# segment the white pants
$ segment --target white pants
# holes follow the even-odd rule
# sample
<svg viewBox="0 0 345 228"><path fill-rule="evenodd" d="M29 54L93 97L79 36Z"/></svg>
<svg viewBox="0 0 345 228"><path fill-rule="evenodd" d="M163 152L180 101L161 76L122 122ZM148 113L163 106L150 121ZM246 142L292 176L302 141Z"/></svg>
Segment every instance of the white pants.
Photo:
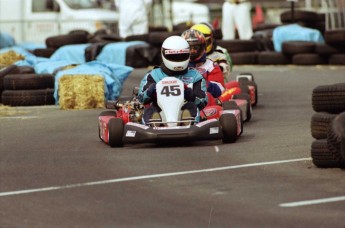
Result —
<svg viewBox="0 0 345 228"><path fill-rule="evenodd" d="M149 25L148 18L148 10L152 1L150 0L115 0L115 4L118 8L119 12L119 33L120 37L124 38L128 36L134 35L147 34Z"/></svg>
<svg viewBox="0 0 345 228"><path fill-rule="evenodd" d="M240 39L245 40L251 39L253 32L251 18L251 2L244 2L237 4L230 3L224 1L222 9L222 26L223 40L228 40L235 39L235 29L237 28Z"/></svg>

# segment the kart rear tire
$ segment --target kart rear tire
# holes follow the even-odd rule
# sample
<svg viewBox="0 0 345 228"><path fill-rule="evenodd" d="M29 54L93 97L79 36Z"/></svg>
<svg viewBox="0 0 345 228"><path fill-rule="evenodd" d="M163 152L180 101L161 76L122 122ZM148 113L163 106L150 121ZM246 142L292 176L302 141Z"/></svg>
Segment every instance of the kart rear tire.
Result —
<svg viewBox="0 0 345 228"><path fill-rule="evenodd" d="M112 116L116 117L116 111L105 111L101 112L99 116ZM99 137L102 141L101 135L100 126L98 126L99 133Z"/></svg>
<svg viewBox="0 0 345 228"><path fill-rule="evenodd" d="M122 119L120 118L113 118L109 120L108 127L108 142L111 148L112 147L122 147L123 145L123 141L122 141L124 129L124 124Z"/></svg>
<svg viewBox="0 0 345 228"><path fill-rule="evenodd" d="M240 118L241 126L241 130L239 135L242 135L243 131L243 118L242 111L235 101L226 101L222 103L223 110L239 110L240 112Z"/></svg>
<svg viewBox="0 0 345 228"><path fill-rule="evenodd" d="M249 94L241 93L242 94L237 94L232 98L237 99L242 99L247 101L246 112L246 116L247 116L246 120L243 121L245 122L249 122L252 116L252 107Z"/></svg>
<svg viewBox="0 0 345 228"><path fill-rule="evenodd" d="M222 129L223 137L222 139L223 143L234 143L237 139L237 123L235 115L231 114L223 114L220 118L220 124Z"/></svg>

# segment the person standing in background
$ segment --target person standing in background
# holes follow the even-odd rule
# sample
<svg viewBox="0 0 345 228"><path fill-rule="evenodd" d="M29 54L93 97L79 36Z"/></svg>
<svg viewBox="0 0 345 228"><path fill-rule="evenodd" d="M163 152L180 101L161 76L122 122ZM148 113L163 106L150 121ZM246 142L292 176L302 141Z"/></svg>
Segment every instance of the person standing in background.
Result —
<svg viewBox="0 0 345 228"><path fill-rule="evenodd" d="M128 36L135 35L148 34L149 23L148 14L153 0L115 0L115 5L119 12L119 34L122 39Z"/></svg>
<svg viewBox="0 0 345 228"><path fill-rule="evenodd" d="M238 32L239 39L244 40L252 39L253 32L251 18L251 3L246 0L226 0L223 4L222 11L222 26L223 40L230 40L236 38L236 28Z"/></svg>

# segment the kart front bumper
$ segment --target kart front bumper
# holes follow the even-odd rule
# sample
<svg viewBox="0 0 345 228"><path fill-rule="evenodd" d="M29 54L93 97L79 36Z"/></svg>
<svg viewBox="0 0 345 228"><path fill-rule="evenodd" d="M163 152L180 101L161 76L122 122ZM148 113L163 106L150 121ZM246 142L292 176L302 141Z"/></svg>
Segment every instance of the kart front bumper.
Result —
<svg viewBox="0 0 345 228"><path fill-rule="evenodd" d="M135 123L127 123L124 128L123 141L125 143L155 143L166 142L185 141L183 142L194 140L211 140L222 139L223 136L221 127L219 121L212 119L199 123L195 125L186 126L168 127L150 127L142 125Z"/></svg>

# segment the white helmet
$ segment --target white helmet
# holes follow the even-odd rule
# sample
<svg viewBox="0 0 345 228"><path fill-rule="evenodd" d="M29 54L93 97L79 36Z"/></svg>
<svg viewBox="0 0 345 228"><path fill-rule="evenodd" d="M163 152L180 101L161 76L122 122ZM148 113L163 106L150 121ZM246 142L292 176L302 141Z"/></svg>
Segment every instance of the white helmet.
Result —
<svg viewBox="0 0 345 228"><path fill-rule="evenodd" d="M175 71L182 71L186 69L188 67L190 55L190 50L188 42L183 38L179 36L170 36L163 42L161 50L161 54L164 65L170 70Z"/></svg>

